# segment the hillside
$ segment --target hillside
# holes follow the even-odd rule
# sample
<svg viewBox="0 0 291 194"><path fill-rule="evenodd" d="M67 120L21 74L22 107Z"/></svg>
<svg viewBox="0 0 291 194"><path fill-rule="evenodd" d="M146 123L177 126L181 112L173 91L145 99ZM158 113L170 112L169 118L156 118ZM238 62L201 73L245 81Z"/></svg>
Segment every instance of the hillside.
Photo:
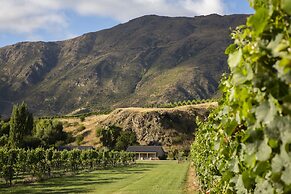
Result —
<svg viewBox="0 0 291 194"><path fill-rule="evenodd" d="M135 19L107 30L89 33L70 40L54 42L24 42L0 48L0 115L10 115L12 103L26 101L35 115L42 115L65 114L79 108L87 108L96 111L108 108L112 109L118 107L141 106L157 103L191 99L209 98L216 94L218 84L222 73L228 71L224 50L230 42L229 29L244 23L247 15L237 15L221 16L217 15L199 16L193 18L179 17L164 17L151 15Z"/></svg>
<svg viewBox="0 0 291 194"><path fill-rule="evenodd" d="M63 119L60 120L65 124L65 131L70 132L75 136L80 135L84 137L82 145L87 145L99 147L100 145L99 140L96 136L96 129L111 125L120 127L124 130L132 129L136 133L138 142L142 145L163 145L167 150L171 147L177 148L181 147L186 148L192 143L196 126L196 117L206 118L210 109L217 106L216 102L210 103L184 106L173 108L137 108L133 107L129 108L119 108L106 115L94 115L86 118L84 122L81 122L79 118ZM77 130L82 124L86 128L82 130Z"/></svg>

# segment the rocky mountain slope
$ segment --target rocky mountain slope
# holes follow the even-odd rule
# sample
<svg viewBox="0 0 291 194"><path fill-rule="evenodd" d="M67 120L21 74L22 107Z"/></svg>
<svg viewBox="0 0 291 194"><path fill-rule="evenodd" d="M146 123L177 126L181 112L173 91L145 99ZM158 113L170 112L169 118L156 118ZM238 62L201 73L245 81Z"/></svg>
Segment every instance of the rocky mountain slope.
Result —
<svg viewBox="0 0 291 194"><path fill-rule="evenodd" d="M228 72L224 50L231 41L229 36L231 27L233 28L245 22L246 15L239 15L221 16L217 15L199 16L192 18L181 17L171 18L151 15L142 17L132 20L127 23L118 25L110 29L86 34L70 40L55 42L24 42L0 48L0 114L9 115L12 103L26 101L33 112L37 115L65 114L79 108L89 108L96 111L105 108L109 108L133 106L142 106L149 104L189 99L209 98L215 94L222 72Z"/></svg>
<svg viewBox="0 0 291 194"><path fill-rule="evenodd" d="M174 108L119 108L106 115L96 115L87 117L83 123L78 118L64 119L60 120L65 124L65 131L72 132L74 136L82 135L84 139L81 144L99 147L100 145L99 139L96 135L96 129L112 125L120 127L124 130L131 130L135 132L137 137L137 141L142 145L162 145L167 150L174 148L188 149L193 140L194 134L196 127L196 117L200 117L201 119L206 118L211 109L217 106L217 102L194 105L183 106ZM84 129L79 127L84 125Z"/></svg>

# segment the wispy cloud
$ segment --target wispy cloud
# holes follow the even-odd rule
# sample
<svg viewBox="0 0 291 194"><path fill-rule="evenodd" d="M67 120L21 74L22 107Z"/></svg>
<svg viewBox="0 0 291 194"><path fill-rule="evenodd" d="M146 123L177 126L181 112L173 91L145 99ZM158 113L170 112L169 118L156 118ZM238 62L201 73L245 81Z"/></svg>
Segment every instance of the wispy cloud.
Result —
<svg viewBox="0 0 291 194"><path fill-rule="evenodd" d="M0 0L0 33L19 34L29 37L39 37L38 31L45 31L49 33L63 33L65 37L73 33L68 30L70 24L66 14L68 12L72 12L79 15L88 16L99 16L112 18L120 22L125 22L136 17L149 14L153 14L171 16L192 16L204 14L217 13L224 14L224 8L222 0L122 0L124 1L118 0Z"/></svg>
<svg viewBox="0 0 291 194"><path fill-rule="evenodd" d="M124 22L130 19L144 15L153 14L171 16L192 16L204 14L217 13L223 14L223 4L221 0L126 0L122 1L118 0L100 0L96 1L92 0L85 0L81 1L73 0L66 0L71 6L72 9L83 15L91 15L104 16L111 17L119 21Z"/></svg>
<svg viewBox="0 0 291 194"><path fill-rule="evenodd" d="M42 29L47 29L53 26L58 27L65 27L69 24L65 21L65 17L59 12L62 4L58 4L57 1L51 0L43 0L39 1L35 0L1 0L0 3L1 4L0 9L0 31L4 32L13 33L24 33L28 34L32 33L37 30Z"/></svg>

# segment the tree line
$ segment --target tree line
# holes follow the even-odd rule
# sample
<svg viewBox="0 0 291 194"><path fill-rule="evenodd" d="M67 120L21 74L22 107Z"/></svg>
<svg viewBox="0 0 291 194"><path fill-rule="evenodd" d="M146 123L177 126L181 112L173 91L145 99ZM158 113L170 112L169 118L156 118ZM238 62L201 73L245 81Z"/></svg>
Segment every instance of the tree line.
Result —
<svg viewBox="0 0 291 194"><path fill-rule="evenodd" d="M52 119L39 119L35 120L31 112L30 114L26 103L19 104L15 105L14 104L10 119L6 121L0 119L0 146L11 148L33 148L42 147L46 148L53 147L57 147L74 141L72 135L63 131L63 125L60 121Z"/></svg>
<svg viewBox="0 0 291 194"><path fill-rule="evenodd" d="M120 128L110 128L109 133L101 133L104 135L103 140L110 144L103 143L110 149L96 150L81 150L75 149L70 151L66 150L61 151L57 150L60 146L65 145L75 140L70 133L66 133L63 129L63 125L60 121L52 119L34 119L33 115L30 113L26 104L22 103L13 106L13 110L10 119L5 121L3 120L0 121L0 177L11 185L13 180L23 182L30 179L40 180L59 175L66 175L70 173L74 174L85 170L89 171L98 169L123 165L127 165L134 162L134 154L122 151L114 151L112 146L112 140L115 146L116 142L128 143L123 141L116 141L120 136L125 137ZM125 145L121 144L122 149L117 150L124 150ZM118 136L111 136L111 132Z"/></svg>

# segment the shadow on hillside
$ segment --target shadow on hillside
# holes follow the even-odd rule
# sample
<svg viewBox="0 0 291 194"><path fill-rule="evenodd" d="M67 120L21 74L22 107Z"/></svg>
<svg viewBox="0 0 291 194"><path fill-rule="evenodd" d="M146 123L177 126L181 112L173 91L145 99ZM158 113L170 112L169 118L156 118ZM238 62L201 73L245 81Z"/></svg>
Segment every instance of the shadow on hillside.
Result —
<svg viewBox="0 0 291 194"><path fill-rule="evenodd" d="M91 192L98 188L98 184L108 184L120 181L121 180L127 177L121 175L137 174L141 174L146 172L157 166L159 164L145 164L141 163L133 166L127 167L123 167L105 170L96 171L89 173L77 175L76 176L55 178L50 179L34 184L22 185L18 185L10 187L4 188L0 188L0 193L20 193L41 194L45 194L68 193L86 193Z"/></svg>

